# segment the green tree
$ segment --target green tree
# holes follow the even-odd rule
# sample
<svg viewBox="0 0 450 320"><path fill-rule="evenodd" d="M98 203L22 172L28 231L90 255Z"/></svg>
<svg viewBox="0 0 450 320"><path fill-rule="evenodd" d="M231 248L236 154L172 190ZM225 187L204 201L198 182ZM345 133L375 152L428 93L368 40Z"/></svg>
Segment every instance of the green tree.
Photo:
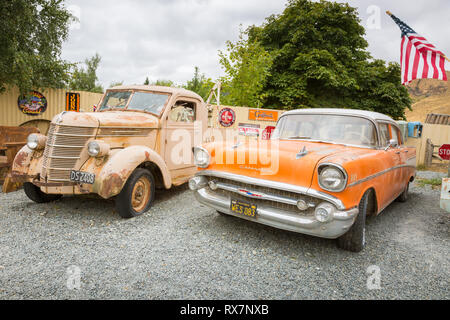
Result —
<svg viewBox="0 0 450 320"><path fill-rule="evenodd" d="M109 88L111 88L117 86L121 86L123 85L123 81L114 81L110 83Z"/></svg>
<svg viewBox="0 0 450 320"><path fill-rule="evenodd" d="M60 58L62 43L67 39L69 24L73 18L63 5L63 1L53 0L9 0L0 2L1 29L0 36L0 92L5 90L6 86L18 86L21 92L26 92L34 88L52 87L59 88L64 87L68 78L67 74L70 64Z"/></svg>
<svg viewBox="0 0 450 320"><path fill-rule="evenodd" d="M175 83L173 81L169 80L161 79L159 79L152 83L151 84L151 85L162 86L172 87L176 87Z"/></svg>
<svg viewBox="0 0 450 320"><path fill-rule="evenodd" d="M282 14L268 17L263 25L250 27L245 33L249 38L243 45L237 44L244 49L244 54L233 48L229 48L230 54L246 55L250 50L245 48L257 42L263 55L269 55L272 59L272 63L266 74L264 84L260 92L264 92L263 103L265 107L289 109L305 107L336 107L372 110L387 114L397 119L404 118L404 108L410 108L411 102L407 91L400 83L400 66L395 63L387 64L381 60L373 60L367 49L368 45L364 37L365 31L360 22L356 9L346 4L324 1L317 2L308 0L290 0ZM245 87L252 83L244 78L241 87ZM228 72L232 80L237 77L233 74ZM242 67L236 69L241 72Z"/></svg>
<svg viewBox="0 0 450 320"><path fill-rule="evenodd" d="M205 74L201 74L197 65L194 69L194 74L192 79L187 81L187 82L183 87L188 90L190 90L196 93L202 97L204 99L206 99L211 89L214 85L214 83L212 79L205 76Z"/></svg>
<svg viewBox="0 0 450 320"><path fill-rule="evenodd" d="M150 83L149 79L147 76L146 79L144 83L144 85L149 85Z"/></svg>
<svg viewBox="0 0 450 320"><path fill-rule="evenodd" d="M239 40L235 43L228 41L226 42L227 52L219 51L220 62L227 75L221 79L223 88L224 95L222 102L225 104L244 106L260 106L267 96L263 89L270 74L270 69L272 65L273 59L272 55L262 47L256 36L251 39L247 39L248 30L240 32Z"/></svg>
<svg viewBox="0 0 450 320"><path fill-rule="evenodd" d="M72 90L77 90L93 92L99 93L103 93L104 91L103 87L98 83L97 70L99 65L101 61L101 58L97 52L94 56L89 59L85 59L84 65L85 63L86 68L78 66L74 66L72 72L72 76L69 81L69 88Z"/></svg>

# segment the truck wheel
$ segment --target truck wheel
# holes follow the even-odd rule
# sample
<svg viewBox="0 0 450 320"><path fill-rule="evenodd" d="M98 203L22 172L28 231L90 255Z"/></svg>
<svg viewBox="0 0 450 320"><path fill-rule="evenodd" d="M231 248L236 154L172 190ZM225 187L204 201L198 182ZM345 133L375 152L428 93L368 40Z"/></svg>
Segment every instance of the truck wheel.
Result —
<svg viewBox="0 0 450 320"><path fill-rule="evenodd" d="M122 218L130 218L138 216L146 212L151 207L155 193L155 181L151 172L145 169L138 168L131 174L122 190L116 198L115 202L116 204L116 209Z"/></svg>
<svg viewBox="0 0 450 320"><path fill-rule="evenodd" d="M406 202L408 200L409 186L410 183L408 182L404 190L396 200L400 202Z"/></svg>
<svg viewBox="0 0 450 320"><path fill-rule="evenodd" d="M350 229L343 235L337 239L337 244L339 248L350 251L355 252L360 252L364 248L365 244L365 224L371 192L369 189L363 196L360 202L358 207L359 211L358 215L354 223Z"/></svg>
<svg viewBox="0 0 450 320"><path fill-rule="evenodd" d="M29 199L37 203L46 203L58 200L63 196L59 194L47 194L41 191L40 188L29 182L25 182L23 186L25 194L26 194Z"/></svg>

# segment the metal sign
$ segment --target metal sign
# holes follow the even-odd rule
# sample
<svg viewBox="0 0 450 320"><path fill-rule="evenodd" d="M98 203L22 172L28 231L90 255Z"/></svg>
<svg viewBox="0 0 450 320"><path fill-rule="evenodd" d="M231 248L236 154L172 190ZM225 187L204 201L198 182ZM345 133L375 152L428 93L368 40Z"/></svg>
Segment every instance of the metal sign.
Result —
<svg viewBox="0 0 450 320"><path fill-rule="evenodd" d="M75 93L67 92L66 95L66 106L65 110L67 111L71 111L80 112L80 95L79 93Z"/></svg>
<svg viewBox="0 0 450 320"><path fill-rule="evenodd" d="M18 106L21 111L25 114L33 116L37 116L45 112L47 108L47 100L44 95L37 91L33 91L27 94L20 95L18 99Z"/></svg>
<svg viewBox="0 0 450 320"><path fill-rule="evenodd" d="M439 149L439 156L444 160L450 160L450 144L443 144Z"/></svg>
<svg viewBox="0 0 450 320"><path fill-rule="evenodd" d="M278 112L273 110L252 109L251 110L250 108L248 118L249 120L262 121L271 121L276 122L278 119Z"/></svg>
<svg viewBox="0 0 450 320"><path fill-rule="evenodd" d="M233 125L236 119L236 115L234 111L230 108L224 108L220 110L218 118L219 123L224 127L229 127Z"/></svg>

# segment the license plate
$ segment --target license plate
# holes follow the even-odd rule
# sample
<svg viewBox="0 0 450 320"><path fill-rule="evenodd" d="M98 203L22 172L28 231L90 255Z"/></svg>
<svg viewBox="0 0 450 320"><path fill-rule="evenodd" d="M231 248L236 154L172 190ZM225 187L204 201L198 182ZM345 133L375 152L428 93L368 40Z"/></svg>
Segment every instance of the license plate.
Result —
<svg viewBox="0 0 450 320"><path fill-rule="evenodd" d="M231 211L238 214L248 217L252 218L256 218L257 210L257 206L252 204L236 200L232 200L231 203Z"/></svg>
<svg viewBox="0 0 450 320"><path fill-rule="evenodd" d="M80 171L72 170L70 174L70 181L76 182L84 184L93 184L95 180L95 174L84 172Z"/></svg>

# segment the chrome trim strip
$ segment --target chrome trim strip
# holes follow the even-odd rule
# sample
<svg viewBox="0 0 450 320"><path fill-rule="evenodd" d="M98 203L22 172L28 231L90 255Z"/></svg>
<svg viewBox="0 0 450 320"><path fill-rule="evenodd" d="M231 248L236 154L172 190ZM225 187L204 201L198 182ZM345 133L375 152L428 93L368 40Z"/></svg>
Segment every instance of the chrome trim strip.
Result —
<svg viewBox="0 0 450 320"><path fill-rule="evenodd" d="M56 156L48 156L48 158L55 159L80 159L80 157L72 157Z"/></svg>
<svg viewBox="0 0 450 320"><path fill-rule="evenodd" d="M234 186L230 184L220 182L216 182L217 188L228 191L236 193L250 198L264 200L274 201L296 206L298 200L287 197L279 196L271 194L264 193L247 188L241 188ZM250 195L247 193L242 191L240 191L244 189L249 192L255 194L255 196Z"/></svg>
<svg viewBox="0 0 450 320"><path fill-rule="evenodd" d="M52 135L62 136L79 137L95 137L95 134L91 135L86 135L76 134L72 134L56 133L52 133Z"/></svg>
<svg viewBox="0 0 450 320"><path fill-rule="evenodd" d="M47 167L43 165L42 167L48 170L52 170L65 171L70 171L74 169L70 168L59 168Z"/></svg>
<svg viewBox="0 0 450 320"><path fill-rule="evenodd" d="M405 165L400 165L389 168L374 174L356 181L351 183L346 187L352 187L361 183L365 182L382 175L393 170L406 167L416 168L415 166L404 164Z"/></svg>
<svg viewBox="0 0 450 320"><path fill-rule="evenodd" d="M237 181L242 183L258 185L259 186L272 188L286 191L305 195L310 196L331 202L340 210L344 210L345 207L341 200L333 196L323 192L309 188L273 181L260 179L241 175L239 175L221 171L209 170L198 171L196 175L205 176L213 176Z"/></svg>
<svg viewBox="0 0 450 320"><path fill-rule="evenodd" d="M60 145L52 144L48 143L47 145L51 147L55 147L68 148L84 148L84 146L78 146L64 145Z"/></svg>
<svg viewBox="0 0 450 320"><path fill-rule="evenodd" d="M148 135L135 135L129 134L131 135L97 135L97 137L148 137Z"/></svg>

